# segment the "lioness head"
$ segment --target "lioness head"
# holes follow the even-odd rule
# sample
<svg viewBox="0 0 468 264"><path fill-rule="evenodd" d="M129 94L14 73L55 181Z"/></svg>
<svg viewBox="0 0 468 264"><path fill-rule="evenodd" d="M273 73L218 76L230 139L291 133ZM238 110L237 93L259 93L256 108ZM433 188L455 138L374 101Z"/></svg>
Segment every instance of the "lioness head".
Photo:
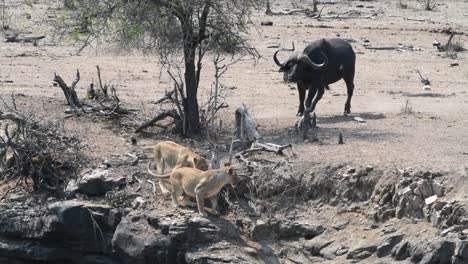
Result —
<svg viewBox="0 0 468 264"><path fill-rule="evenodd" d="M230 167L229 166L228 172L228 176L229 174L230 181L229 183L234 186L239 183L241 179L240 178L235 171L234 168Z"/></svg>
<svg viewBox="0 0 468 264"><path fill-rule="evenodd" d="M203 171L207 171L209 168L209 166L207 160L205 158L198 156L199 157L194 157L194 163L196 168Z"/></svg>

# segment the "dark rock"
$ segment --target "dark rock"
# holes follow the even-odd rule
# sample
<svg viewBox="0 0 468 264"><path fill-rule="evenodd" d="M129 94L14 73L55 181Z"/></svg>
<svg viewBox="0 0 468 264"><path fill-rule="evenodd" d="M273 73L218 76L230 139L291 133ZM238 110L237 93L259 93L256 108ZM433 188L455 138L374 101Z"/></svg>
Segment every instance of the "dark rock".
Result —
<svg viewBox="0 0 468 264"><path fill-rule="evenodd" d="M21 204L9 201L8 204L0 204L3 214L0 218L0 259L5 258L9 259L8 263L15 263L16 259L20 259L30 263L41 261L47 263L120 263L106 256L111 253L111 241L113 233L121 215L117 210L105 205L98 205L74 201L68 201L56 202L46 207L32 201Z"/></svg>
<svg viewBox="0 0 468 264"><path fill-rule="evenodd" d="M427 254L423 257L419 264L451 264L451 262L455 247L455 243L451 241L438 241L433 245L433 249Z"/></svg>
<svg viewBox="0 0 468 264"><path fill-rule="evenodd" d="M431 241L424 240L422 241L414 242L410 245L408 250L410 258L410 260L414 263L419 263L422 259L428 252L430 249L429 245Z"/></svg>
<svg viewBox="0 0 468 264"><path fill-rule="evenodd" d="M462 241L458 241L456 246L454 254L455 256L460 258L465 259L468 261L468 240L460 240Z"/></svg>
<svg viewBox="0 0 468 264"><path fill-rule="evenodd" d="M452 256L452 264L466 264L467 262L468 261L454 256L453 258Z"/></svg>
<svg viewBox="0 0 468 264"><path fill-rule="evenodd" d="M320 250L319 255L326 259L331 260L337 257L337 254L336 256L337 251L345 247L338 243L334 244L332 242L332 244L325 247Z"/></svg>
<svg viewBox="0 0 468 264"><path fill-rule="evenodd" d="M318 256L321 249L322 249L328 246L334 242L333 240L326 240L319 237L317 237L313 239L305 242L304 245L304 249L309 252L314 256Z"/></svg>
<svg viewBox="0 0 468 264"><path fill-rule="evenodd" d="M397 235L392 235L385 238L384 242L379 245L376 250L377 251L376 254L378 258L384 257L390 255L393 248L399 243L400 243L403 237L403 235L395 234Z"/></svg>
<svg viewBox="0 0 468 264"><path fill-rule="evenodd" d="M377 247L374 245L359 245L349 250L349 251L346 257L348 259L364 259L369 257L376 251Z"/></svg>
<svg viewBox="0 0 468 264"><path fill-rule="evenodd" d="M402 241L394 247L391 253L392 257L396 260L399 261L404 260L409 257L409 250L408 252L409 243L406 241Z"/></svg>
<svg viewBox="0 0 468 264"><path fill-rule="evenodd" d="M80 202L70 201L52 203L49 207L49 211L50 217L47 218L46 225L47 229L45 238L50 239L67 241L71 247L78 247L82 251L101 252L105 252L109 253L111 250L111 246L110 242L112 238L112 232L106 232L114 230L115 223L119 221L118 213L113 212L111 207L104 205L100 206L88 204ZM109 216L114 219L108 221Z"/></svg>
<svg viewBox="0 0 468 264"><path fill-rule="evenodd" d="M290 238L295 237L300 238L304 238L308 240L313 238L318 235L322 234L325 230L324 226L318 225L313 225L305 223L301 223L286 221L281 221L276 223L273 227L276 234L281 238Z"/></svg>
<svg viewBox="0 0 468 264"><path fill-rule="evenodd" d="M425 179L417 182L417 186L414 190L414 193L424 199L433 195L434 194L431 181L427 179Z"/></svg>
<svg viewBox="0 0 468 264"><path fill-rule="evenodd" d="M111 191L115 188L120 188L126 184L126 179L123 177L119 177L111 175L109 170L97 169L85 175L81 177L81 178L78 182L78 192L89 195L102 195L107 192Z"/></svg>
<svg viewBox="0 0 468 264"><path fill-rule="evenodd" d="M264 221L262 220L257 220L251 229L251 240L255 241L266 240L271 238L272 236L272 229L270 225Z"/></svg>
<svg viewBox="0 0 468 264"><path fill-rule="evenodd" d="M114 234L112 242L113 248L118 257L125 263L179 263L184 258L183 254L188 249L190 245L200 247L208 242L215 242L226 238L226 233L220 232L219 228L207 219L199 217L191 218L161 218L157 219L158 215L152 214L147 217L142 216L135 213L131 213L124 218L119 224Z"/></svg>

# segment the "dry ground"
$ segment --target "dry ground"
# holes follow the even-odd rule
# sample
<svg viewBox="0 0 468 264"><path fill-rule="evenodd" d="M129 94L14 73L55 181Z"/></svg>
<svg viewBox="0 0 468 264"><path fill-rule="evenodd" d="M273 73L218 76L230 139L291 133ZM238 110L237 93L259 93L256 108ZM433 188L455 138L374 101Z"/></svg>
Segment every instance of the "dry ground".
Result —
<svg viewBox="0 0 468 264"><path fill-rule="evenodd" d="M443 30L450 29L464 34L455 36L468 49L468 1L440 1L435 11L423 11L416 1L408 1L408 9L402 9L396 1L341 1L337 4L325 6L321 16L346 15L349 10L358 10L362 15L352 19L317 19L306 17L301 14L268 16L260 12L254 17L250 37L262 57L256 64L251 61L241 62L231 67L222 80L226 88L227 101L230 106L222 114L225 124L232 125L235 107L245 103L260 126L259 131L269 143L293 143L300 167L340 162L365 166L369 164L382 169L411 167L431 170L460 171L468 166L468 52L460 52L456 60L446 58L431 45L435 39L443 43L450 37ZM114 154L123 155L132 150L129 140L131 128L155 114L158 109L149 102L162 96L165 90L172 87L168 77L162 74L157 57L136 53L112 52L103 45L85 50L81 55L73 55L78 48L63 44L55 46L47 27L40 23L48 19L50 1L35 1L34 7L24 6L6 10L11 16L10 27L21 31L35 33L48 32L45 41L40 41L37 47L27 44L0 42L0 95L7 99L10 93L25 95L18 99L19 107L53 120L63 120L69 130L79 134L89 147L89 155L100 161ZM297 50L303 49L308 42L320 38L337 36L353 40L352 45L357 54L356 88L352 103L352 116L342 116L346 94L344 81L331 85L331 91L326 93L317 106L319 143L305 143L294 133L298 96L293 84L285 84L272 59L275 49L268 46L289 47L294 40ZM57 72L70 84L77 68L83 76L77 93L84 97L86 86L96 78L95 65L100 65L104 80L118 85L118 92L122 101L140 111L131 121L123 120L132 126L121 128L117 123L83 117L65 119L63 94L59 88L52 85L53 73ZM199 100L205 100L212 81L211 55L207 54ZM170 135L156 128L140 137L140 146L149 145ZM415 50L368 50L363 45L365 40L372 46L412 45ZM416 73L417 69L432 82L431 91L424 91ZM291 8L290 1L274 1L272 8L275 12ZM345 145L337 145L339 131L344 135ZM260 26L260 21L273 21L273 26L266 27ZM411 107L412 113L402 112L407 100ZM356 116L364 118L367 123L358 123L352 119ZM299 6L307 6L309 1L292 1ZM457 178L455 184L466 183L466 178ZM460 66L450 67L452 62L458 62ZM32 15L29 21L23 17L27 14ZM169 205L169 200L156 202ZM460 191L458 198L466 198ZM364 18L376 13L375 18ZM281 60L289 55L282 53Z"/></svg>
<svg viewBox="0 0 468 264"><path fill-rule="evenodd" d="M251 38L263 58L256 63L242 62L231 67L222 81L227 88L229 108L224 113L225 123L230 125L235 107L244 102L248 106L259 124L261 133L271 141L294 142L302 159L319 162L340 160L384 166L419 166L447 170L467 163L468 157L467 119L468 107L466 53L459 53L457 61L444 57L432 45L434 39L444 43L449 36L440 32L449 28L462 33L466 32L468 3L464 1L441 1L435 11L422 11L418 3L409 0L407 9L400 8L397 1L344 1L338 4L326 5L321 16L346 15L347 11L357 10L362 14L355 19L313 19L301 15L267 16L260 13L254 17ZM143 111L140 116L151 115L157 110L149 102L160 97L171 85L167 76L162 76L156 57L122 53L111 53L102 44L98 48L86 50L81 56L72 56L78 48L65 45L54 46L49 35L37 48L29 44L0 43L0 54L3 62L0 66L0 94L20 93L26 96L21 102L29 109L60 119L64 117L62 110L63 99L60 89L52 86L53 73L57 72L70 83L76 70L80 69L82 77L78 94L84 96L85 87L96 78L95 65L100 65L103 71L103 79L117 84L121 100ZM302 144L294 134L290 134L296 121L297 93L293 84L285 84L271 58L275 49L267 46L278 45L288 48L293 40L300 51L309 41L324 37L352 38L357 57L356 89L352 102L352 117L342 117L346 91L344 82L335 83L320 102L317 109L320 144ZM105 132L107 125L76 119L66 120L69 129L86 131L86 139L97 156L109 155L108 150L124 151L126 143L119 135ZM31 8L27 6L7 9L12 28L29 32L42 29L37 23L44 20L50 6L38 3ZM363 48L364 39L372 46L394 46L400 44L414 46L418 51L370 50ZM209 54L206 59L200 100L205 99L212 80ZM429 92L423 91L416 72L417 68L433 83ZM408 100L414 113L403 115L401 111ZM291 5L284 3L272 5L273 11L281 11ZM336 145L338 132L343 132L346 145ZM272 27L261 27L259 22L268 20L274 23ZM366 119L366 123L354 122L353 115ZM467 35L456 36L461 43L467 42ZM297 6L307 6L307 1L296 1ZM456 61L460 65L450 68L449 64ZM31 14L31 20L23 19L26 13ZM364 18L376 13L375 18ZM288 54L280 54L283 60Z"/></svg>

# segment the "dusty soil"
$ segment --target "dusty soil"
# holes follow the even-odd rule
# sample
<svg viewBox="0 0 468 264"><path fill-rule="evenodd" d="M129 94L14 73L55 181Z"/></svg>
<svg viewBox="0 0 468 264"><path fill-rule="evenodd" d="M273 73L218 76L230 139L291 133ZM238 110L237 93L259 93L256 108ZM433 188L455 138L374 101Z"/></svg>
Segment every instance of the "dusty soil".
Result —
<svg viewBox="0 0 468 264"><path fill-rule="evenodd" d="M341 1L323 6L322 19L309 18L301 14L267 16L260 12L254 16L250 38L262 57L255 63L251 61L240 62L230 67L222 80L230 107L222 111L221 116L227 126L232 126L235 108L242 103L246 104L259 126L259 130L265 141L279 144L294 143L295 161L298 170L313 171L316 166L330 164L371 165L376 168L385 169L413 167L436 171L460 172L468 166L468 75L467 52L459 52L456 59L447 58L432 45L434 39L444 44L449 37L448 30L459 32L454 39L468 47L468 1L440 1L434 11L423 11L416 1L407 1L408 9L401 8L398 1ZM159 108L149 103L163 96L165 90L173 86L161 69L157 57L138 53L118 52L102 43L96 47L86 49L79 55L74 55L79 48L63 42L56 46L49 27L43 23L53 6L49 1L35 1L33 5L7 9L10 28L20 32L47 35L36 47L26 43L0 43L0 96L7 102L11 93L18 94L18 107L48 119L63 121L68 131L78 134L88 146L87 153L96 163L134 151L150 155L144 148L166 137L185 144L191 143L158 128L152 128L137 137L139 141L138 146L132 146L129 140L135 127L156 114ZM304 143L294 130L298 100L294 84L285 84L271 57L276 49L268 46L290 47L292 40L301 51L310 41L324 37L339 37L350 39L357 56L356 88L352 102L352 115L342 116L346 94L344 82L340 81L332 85L317 106L319 143ZM84 98L87 85L96 79L96 64L101 67L103 80L117 85L118 94L127 107L140 110L136 115L116 121L81 116L69 118L64 112L65 103L61 89L52 85L54 73L60 74L70 84L79 68L82 78L78 86L78 95ZM206 101L212 81L211 55L207 54L199 97L201 101ZM466 178L454 176L452 185L465 184L451 193L452 197L465 200ZM414 49L390 50L367 50L363 43L374 47L405 45ZM272 9L275 13L292 7L288 1L273 1ZM431 81L430 91L424 90L416 70ZM169 199L157 198L153 206L160 209L170 206ZM354 227L346 232L357 232L366 225L354 219ZM309 1L292 1L299 7L310 7ZM345 145L337 145L338 135L341 131L344 137ZM272 21L274 26L260 26L261 21ZM199 150L206 154L206 144L197 144ZM366 123L357 123L353 118L358 116L365 119ZM315 213L307 212L300 217L310 217ZM349 18L355 11L360 12L359 16ZM283 53L279 56L283 61L288 55ZM151 200L150 185L146 189ZM26 14L30 14L32 19L25 19ZM450 67L455 61L460 65Z"/></svg>

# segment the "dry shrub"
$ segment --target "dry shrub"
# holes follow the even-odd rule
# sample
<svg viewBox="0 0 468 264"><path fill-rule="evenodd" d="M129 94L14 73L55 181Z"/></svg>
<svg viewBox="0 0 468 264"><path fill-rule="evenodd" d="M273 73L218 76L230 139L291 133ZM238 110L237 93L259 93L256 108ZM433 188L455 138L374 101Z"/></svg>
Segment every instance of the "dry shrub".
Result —
<svg viewBox="0 0 468 264"><path fill-rule="evenodd" d="M8 109L8 112L0 110L0 119L7 120L0 125L0 179L9 181L15 179L18 181L23 180L26 182L32 181L34 190L44 190L59 194L62 194L68 177L76 177L78 170L84 159L81 153L82 146L79 139L73 136L67 136L64 130L63 124L55 122L50 122L36 119L33 115L26 115L17 111L14 107Z"/></svg>
<svg viewBox="0 0 468 264"><path fill-rule="evenodd" d="M423 6L424 10L430 11L434 9L435 8L437 4L437 0L418 0L419 3Z"/></svg>

